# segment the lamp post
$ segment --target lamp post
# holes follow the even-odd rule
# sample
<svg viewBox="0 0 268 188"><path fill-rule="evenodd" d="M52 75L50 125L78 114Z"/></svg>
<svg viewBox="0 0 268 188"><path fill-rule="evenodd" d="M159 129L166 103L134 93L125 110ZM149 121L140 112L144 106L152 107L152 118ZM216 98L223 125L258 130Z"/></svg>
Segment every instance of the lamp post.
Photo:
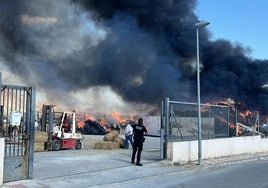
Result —
<svg viewBox="0 0 268 188"><path fill-rule="evenodd" d="M196 34L197 52L197 67L196 65L197 73L197 89L198 107L198 161L200 166L202 163L202 150L201 133L201 113L200 96L200 74L199 51L199 29L202 28L207 27L205 26L209 25L209 22L205 21L202 21L195 24L196 30Z"/></svg>

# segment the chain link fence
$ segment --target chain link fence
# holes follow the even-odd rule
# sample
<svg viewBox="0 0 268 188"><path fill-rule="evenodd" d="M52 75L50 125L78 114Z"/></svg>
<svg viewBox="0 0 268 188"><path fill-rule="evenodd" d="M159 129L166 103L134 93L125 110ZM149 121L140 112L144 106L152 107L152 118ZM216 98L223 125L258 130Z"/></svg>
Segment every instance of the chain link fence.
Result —
<svg viewBox="0 0 268 188"><path fill-rule="evenodd" d="M162 114L162 124L165 129L166 135L170 141L174 141L197 140L198 138L198 108L197 103L191 103L165 100L162 105L162 111L165 111ZM201 131L202 139L209 139L223 137L229 137L229 118L230 108L229 106L221 105L201 104ZM164 115L168 113L168 116Z"/></svg>

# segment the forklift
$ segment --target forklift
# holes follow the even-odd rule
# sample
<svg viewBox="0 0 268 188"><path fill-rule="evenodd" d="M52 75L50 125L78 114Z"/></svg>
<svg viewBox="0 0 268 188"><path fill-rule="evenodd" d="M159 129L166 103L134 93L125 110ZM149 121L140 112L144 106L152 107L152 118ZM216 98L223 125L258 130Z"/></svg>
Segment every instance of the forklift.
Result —
<svg viewBox="0 0 268 188"><path fill-rule="evenodd" d="M48 141L46 145L46 149L51 151L56 151L62 149L81 149L83 146L83 141L84 137L82 137L81 133L77 132L76 130L75 111L71 112L55 112L54 110L54 106L56 105L43 105L41 121L41 131L44 131L48 133Z"/></svg>

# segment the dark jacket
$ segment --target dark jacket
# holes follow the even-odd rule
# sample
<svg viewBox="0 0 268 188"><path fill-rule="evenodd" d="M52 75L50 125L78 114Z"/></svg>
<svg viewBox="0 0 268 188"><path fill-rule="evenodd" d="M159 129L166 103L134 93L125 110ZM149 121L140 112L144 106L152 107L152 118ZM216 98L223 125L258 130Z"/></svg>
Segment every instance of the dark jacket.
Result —
<svg viewBox="0 0 268 188"><path fill-rule="evenodd" d="M138 141L142 141L144 136L144 133L148 132L147 131L146 127L140 124L135 124L133 125L132 125L134 136L134 142L135 140Z"/></svg>

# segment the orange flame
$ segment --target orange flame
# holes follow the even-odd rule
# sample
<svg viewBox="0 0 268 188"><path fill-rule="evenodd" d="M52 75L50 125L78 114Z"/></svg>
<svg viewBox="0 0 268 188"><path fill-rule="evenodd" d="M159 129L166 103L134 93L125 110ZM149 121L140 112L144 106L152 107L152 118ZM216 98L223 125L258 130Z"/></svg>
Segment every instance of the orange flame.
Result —
<svg viewBox="0 0 268 188"><path fill-rule="evenodd" d="M128 119L129 120L133 120L134 118L132 114L129 115L129 117L123 117L120 113L113 110L110 115L111 115L113 120L111 120L109 117L108 120L104 114L103 117L96 117L88 113L79 114L78 113L76 117L77 123L78 128L80 128L84 126L86 120L96 121L105 128L107 128L107 119L111 124L110 120L111 121L117 121L113 123L126 123Z"/></svg>
<svg viewBox="0 0 268 188"><path fill-rule="evenodd" d="M243 132L242 127L238 125L237 126L237 132L239 136L241 136Z"/></svg>
<svg viewBox="0 0 268 188"><path fill-rule="evenodd" d="M77 123L77 127L79 128L83 127L85 123L83 122L87 120L88 120L88 119L93 121L94 119L95 121L95 117L93 115L86 113L82 114L77 114L76 119Z"/></svg>
<svg viewBox="0 0 268 188"><path fill-rule="evenodd" d="M134 118L132 114L130 114L129 118L125 118L120 115L121 114L113 110L111 114L114 119L115 117L115 119L117 122L118 123L126 122L128 120L134 120Z"/></svg>

